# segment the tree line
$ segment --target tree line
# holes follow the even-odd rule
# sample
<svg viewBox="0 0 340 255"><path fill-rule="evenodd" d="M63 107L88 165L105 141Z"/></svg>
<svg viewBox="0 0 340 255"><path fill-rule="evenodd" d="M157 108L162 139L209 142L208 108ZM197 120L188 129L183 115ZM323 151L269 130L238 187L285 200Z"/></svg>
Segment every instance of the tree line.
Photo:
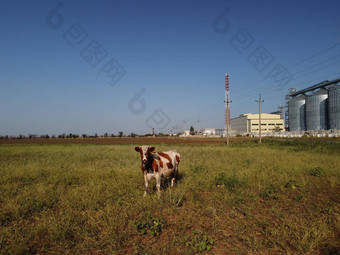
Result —
<svg viewBox="0 0 340 255"><path fill-rule="evenodd" d="M121 131L117 133L119 134L113 134L105 133L99 136L96 132L94 135L82 134L81 135L72 133L67 134L65 133L58 135L50 135L46 134L42 135L32 134L24 135L20 134L16 136L2 135L0 135L0 139L58 139L68 139L87 138L93 138L106 137L104 138L111 137L118 137L133 136L137 136L133 133L129 134L130 135L126 135Z"/></svg>
<svg viewBox="0 0 340 255"><path fill-rule="evenodd" d="M151 134L138 135L132 132L126 135L125 135L123 131L121 131L117 133L119 134L112 134L106 133L99 135L96 132L94 135L82 134L81 135L72 133L67 134L65 133L58 135L47 135L49 134L42 135L32 134L24 135L20 134L16 136L2 135L0 135L0 139L68 139L89 138L107 138L111 137L112 138L117 137L121 138L122 137L145 137L154 136ZM166 134L161 133L154 135L157 136L169 136Z"/></svg>

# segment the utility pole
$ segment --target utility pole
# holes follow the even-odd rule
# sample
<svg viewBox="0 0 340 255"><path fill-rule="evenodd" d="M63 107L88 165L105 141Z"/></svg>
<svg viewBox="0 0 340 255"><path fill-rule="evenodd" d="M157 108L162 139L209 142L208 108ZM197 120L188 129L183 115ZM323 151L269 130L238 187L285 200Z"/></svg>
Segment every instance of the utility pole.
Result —
<svg viewBox="0 0 340 255"><path fill-rule="evenodd" d="M183 135L185 135L185 124L186 122L184 118L183 122L184 124Z"/></svg>
<svg viewBox="0 0 340 255"><path fill-rule="evenodd" d="M200 127L200 120L199 117L197 121L198 123L197 135L199 135Z"/></svg>
<svg viewBox="0 0 340 255"><path fill-rule="evenodd" d="M259 103L259 144L263 143L262 142L261 137L261 128L262 130L261 121L261 102L264 102L264 100L261 100L261 94L259 94L259 100L254 100Z"/></svg>
<svg viewBox="0 0 340 255"><path fill-rule="evenodd" d="M229 100L229 98L228 96L226 103L226 129L227 145L229 145L229 137L230 135L229 136L230 131L229 133L230 119L230 103L233 102Z"/></svg>

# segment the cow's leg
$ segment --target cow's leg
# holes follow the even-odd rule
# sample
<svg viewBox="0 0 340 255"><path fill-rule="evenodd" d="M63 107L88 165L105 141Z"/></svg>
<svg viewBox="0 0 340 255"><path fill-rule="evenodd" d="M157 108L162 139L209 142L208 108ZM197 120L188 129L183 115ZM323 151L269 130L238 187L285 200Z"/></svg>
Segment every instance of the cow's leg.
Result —
<svg viewBox="0 0 340 255"><path fill-rule="evenodd" d="M173 177L171 180L171 187L173 187L175 183L178 176L178 166L175 166Z"/></svg>
<svg viewBox="0 0 340 255"><path fill-rule="evenodd" d="M160 190L161 182L161 176L162 175L158 174L155 176L156 180L156 185L158 193L160 193L161 189Z"/></svg>
<svg viewBox="0 0 340 255"><path fill-rule="evenodd" d="M174 179L176 178L172 178L171 183L171 187L173 187L176 180Z"/></svg>
<svg viewBox="0 0 340 255"><path fill-rule="evenodd" d="M147 195L148 185L149 185L149 181L146 174L145 173L144 178L145 184L144 197Z"/></svg>

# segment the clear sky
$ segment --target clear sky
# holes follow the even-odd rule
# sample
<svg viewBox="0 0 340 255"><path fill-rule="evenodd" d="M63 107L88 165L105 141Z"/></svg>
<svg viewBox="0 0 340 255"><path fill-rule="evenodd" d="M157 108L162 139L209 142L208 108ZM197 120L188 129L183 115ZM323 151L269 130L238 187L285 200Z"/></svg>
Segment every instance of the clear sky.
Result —
<svg viewBox="0 0 340 255"><path fill-rule="evenodd" d="M193 125L196 130L198 117L202 128L224 128L224 73L230 73L231 118L243 113L257 113L258 105L255 101L261 92L264 100L262 106L263 112L274 112L279 105L285 103L284 98L290 87L304 88L324 80L340 78L340 1L321 0L295 1L256 0L246 1L199 0L187 1L140 1L134 0L100 1L30 1L0 0L0 135L78 133L97 134L122 132L151 133L154 126L156 132L167 132L182 129L185 118L187 127Z"/></svg>

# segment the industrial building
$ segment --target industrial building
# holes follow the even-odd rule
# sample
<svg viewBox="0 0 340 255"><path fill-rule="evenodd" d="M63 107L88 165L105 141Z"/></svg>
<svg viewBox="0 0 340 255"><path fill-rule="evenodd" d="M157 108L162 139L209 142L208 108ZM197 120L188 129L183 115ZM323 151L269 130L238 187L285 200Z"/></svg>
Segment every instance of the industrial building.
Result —
<svg viewBox="0 0 340 255"><path fill-rule="evenodd" d="M230 122L231 126L231 130L237 133L259 133L259 114L255 114L247 113L248 114L243 114L236 118L231 119ZM281 132L285 131L284 124L284 119L280 118L280 114L272 114L262 113L261 116L261 133L273 132L278 131L276 132Z"/></svg>
<svg viewBox="0 0 340 255"><path fill-rule="evenodd" d="M286 98L288 107L287 116L287 122L289 131L319 130L340 129L340 86L336 84L340 83L340 78L332 81L327 80L299 91L293 88L290 91Z"/></svg>
<svg viewBox="0 0 340 255"><path fill-rule="evenodd" d="M216 135L216 129L214 128L206 128L202 129L202 134L205 136L209 136Z"/></svg>

